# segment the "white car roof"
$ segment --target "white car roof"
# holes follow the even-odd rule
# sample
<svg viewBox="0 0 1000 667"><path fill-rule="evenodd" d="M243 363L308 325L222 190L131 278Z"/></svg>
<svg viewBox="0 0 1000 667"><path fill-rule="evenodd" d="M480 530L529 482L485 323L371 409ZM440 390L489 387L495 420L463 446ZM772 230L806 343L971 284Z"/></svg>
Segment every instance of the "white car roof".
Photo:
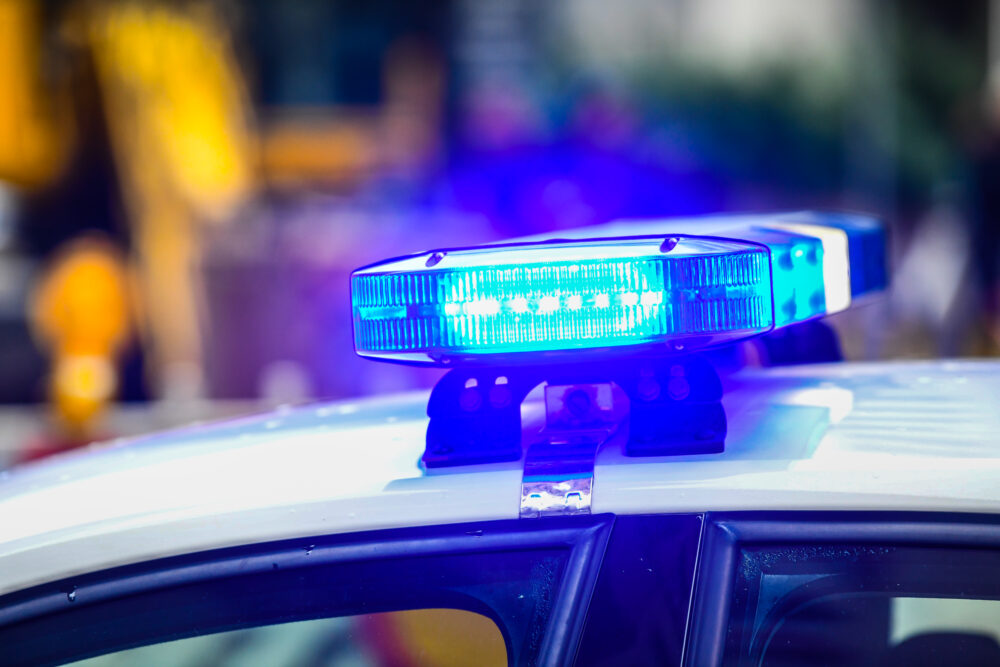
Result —
<svg viewBox="0 0 1000 667"><path fill-rule="evenodd" d="M379 399L308 406L260 416L92 447L0 473L0 594L73 575L159 557L259 542L383 528L519 518L521 462L429 471L418 464L424 445L426 392ZM666 513L729 510L906 510L1000 512L1000 361L817 365L737 372L724 401L730 426L724 454L649 458L624 458L619 441L607 442L596 459L592 506L593 513Z"/></svg>

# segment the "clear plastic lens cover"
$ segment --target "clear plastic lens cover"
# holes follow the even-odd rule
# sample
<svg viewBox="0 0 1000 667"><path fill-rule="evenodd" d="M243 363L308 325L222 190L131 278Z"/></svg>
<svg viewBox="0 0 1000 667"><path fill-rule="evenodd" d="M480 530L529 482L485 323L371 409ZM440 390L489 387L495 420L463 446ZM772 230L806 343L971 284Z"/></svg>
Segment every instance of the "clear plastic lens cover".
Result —
<svg viewBox="0 0 1000 667"><path fill-rule="evenodd" d="M611 349L623 346L667 344L694 347L752 335L770 329L774 323L770 259L766 246L716 237L659 237L602 239L493 246L433 252L389 261L357 270L352 277L352 301L356 350L362 355L432 363L530 353Z"/></svg>

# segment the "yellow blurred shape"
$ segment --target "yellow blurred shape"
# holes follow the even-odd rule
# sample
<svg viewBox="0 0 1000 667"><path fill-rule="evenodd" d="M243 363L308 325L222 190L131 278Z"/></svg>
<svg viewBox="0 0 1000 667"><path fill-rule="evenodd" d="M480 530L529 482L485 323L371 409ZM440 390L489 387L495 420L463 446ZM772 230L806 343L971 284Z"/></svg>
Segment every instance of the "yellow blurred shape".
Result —
<svg viewBox="0 0 1000 667"><path fill-rule="evenodd" d="M79 355L111 356L125 341L128 333L128 312L125 273L120 257L111 244L94 239L74 241L58 255L41 281L32 306L32 319L37 334L56 356Z"/></svg>
<svg viewBox="0 0 1000 667"><path fill-rule="evenodd" d="M126 275L121 258L111 244L95 239L85 239L73 242L59 254L40 281L32 302L30 315L35 334L52 355L52 373L50 381L50 394L55 411L63 424L75 434L83 434L112 397L116 387L115 358L131 332Z"/></svg>
<svg viewBox="0 0 1000 667"><path fill-rule="evenodd" d="M261 144L261 166L266 178L274 184L295 186L310 181L334 184L359 180L371 174L378 166L376 139L377 130L376 123L371 119L359 117L347 119L338 116L333 109L314 109L309 112L289 113L270 121Z"/></svg>
<svg viewBox="0 0 1000 667"><path fill-rule="evenodd" d="M30 0L0 0L0 179L33 186L47 182L60 167L65 156L70 138L68 123L57 124L56 120L69 121L68 113L57 119L53 112L57 105L41 82L41 3Z"/></svg>
<svg viewBox="0 0 1000 667"><path fill-rule="evenodd" d="M200 310L204 296L199 273L205 224L230 221L252 191L256 146L250 122L250 104L223 16L218 15L216 3L115 0L89 5L88 32L131 226L136 272L145 317L146 357L156 391L169 395L176 369L202 368Z"/></svg>
<svg viewBox="0 0 1000 667"><path fill-rule="evenodd" d="M105 357L75 355L56 359L50 389L54 402L53 406L61 423L73 435L86 436L90 425L103 411L107 404L113 396L116 385L115 370L111 360Z"/></svg>
<svg viewBox="0 0 1000 667"><path fill-rule="evenodd" d="M224 217L247 196L251 186L252 137L247 116L249 106L240 71L229 45L229 35L207 3L193 3L179 6L153 3L117 2L103 4L92 22L91 38L103 90L105 94L113 137L128 174L140 188L173 188L197 213L208 218ZM165 178L166 182L151 182L140 174L147 169L153 178Z"/></svg>
<svg viewBox="0 0 1000 667"><path fill-rule="evenodd" d="M500 630L492 620L480 614L458 609L422 609L384 614L393 626L408 665L424 667L458 667L475 664L479 667L504 666L508 665L505 641Z"/></svg>

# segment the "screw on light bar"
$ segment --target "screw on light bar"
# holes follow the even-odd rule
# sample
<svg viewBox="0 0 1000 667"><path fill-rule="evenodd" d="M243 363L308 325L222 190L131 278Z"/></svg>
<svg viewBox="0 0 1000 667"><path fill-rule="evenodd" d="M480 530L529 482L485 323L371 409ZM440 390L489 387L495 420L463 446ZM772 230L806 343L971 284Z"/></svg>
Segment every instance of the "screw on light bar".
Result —
<svg viewBox="0 0 1000 667"><path fill-rule="evenodd" d="M698 237L656 237L510 245L440 251L375 265L358 271L351 277L356 349L364 356L438 362L459 358L610 348L648 344L671 344L679 348L739 338L769 330L773 324L769 259L766 248L756 243Z"/></svg>
<svg viewBox="0 0 1000 667"><path fill-rule="evenodd" d="M615 224L572 232L596 237L442 250L386 261L355 271L351 286L356 350L363 356L407 362L442 364L510 358L535 359L563 353L596 352L603 355L637 346L665 350L691 350L748 337L848 308L853 298L885 287L885 238L881 224L866 217L837 214L800 213ZM679 228L713 234L705 237L679 233Z"/></svg>

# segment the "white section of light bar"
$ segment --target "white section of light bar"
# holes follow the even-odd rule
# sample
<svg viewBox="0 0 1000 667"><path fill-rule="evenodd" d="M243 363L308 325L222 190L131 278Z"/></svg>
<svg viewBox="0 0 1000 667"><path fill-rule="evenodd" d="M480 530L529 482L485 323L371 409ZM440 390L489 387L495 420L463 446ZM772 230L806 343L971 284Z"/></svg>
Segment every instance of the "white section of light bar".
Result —
<svg viewBox="0 0 1000 667"><path fill-rule="evenodd" d="M850 265L847 233L840 229L819 225L785 222L767 222L764 226L771 229L779 229L801 235L819 238L823 248L823 273L826 308L828 314L845 310L850 306L851 300L850 277Z"/></svg>

